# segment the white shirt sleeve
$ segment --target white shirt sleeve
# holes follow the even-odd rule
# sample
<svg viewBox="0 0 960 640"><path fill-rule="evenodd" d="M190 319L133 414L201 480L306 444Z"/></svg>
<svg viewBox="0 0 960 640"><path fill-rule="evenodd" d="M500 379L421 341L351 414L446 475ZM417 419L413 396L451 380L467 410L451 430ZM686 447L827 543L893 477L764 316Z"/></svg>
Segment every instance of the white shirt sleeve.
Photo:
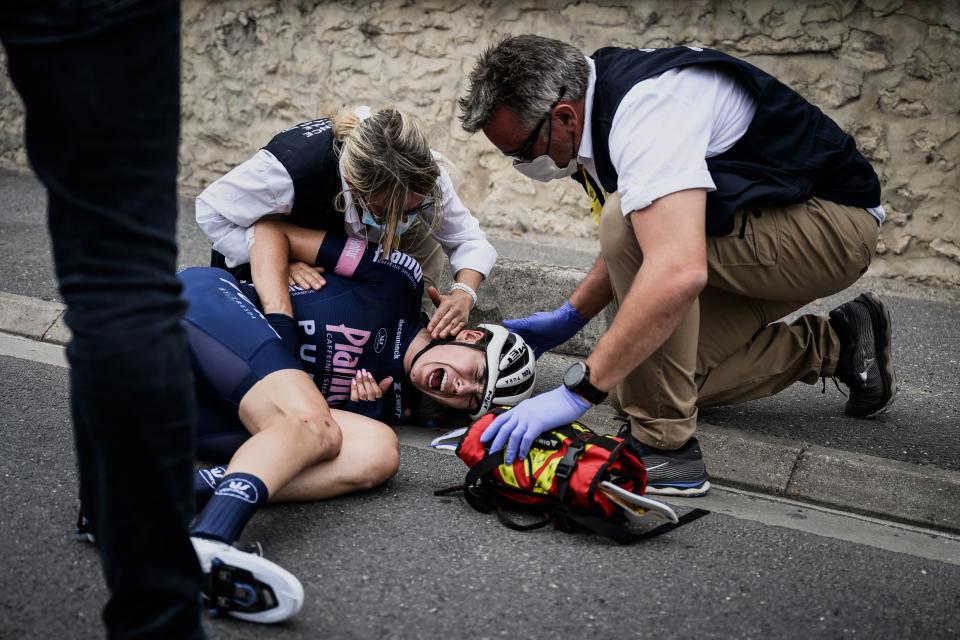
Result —
<svg viewBox="0 0 960 640"><path fill-rule="evenodd" d="M438 241L449 258L452 272L454 276L460 269L467 268L480 272L486 278L489 274L497 258L497 252L487 239L477 220L461 201L447 172L442 168L438 180L443 199L442 205L443 215L432 232L433 237ZM434 215L433 209L428 215ZM431 219L424 222L432 223Z"/></svg>
<svg viewBox="0 0 960 640"><path fill-rule="evenodd" d="M611 161L618 174L618 185L623 215L645 208L658 198L686 189L701 188L711 191L716 189L706 163L714 126L714 109L717 99L718 85L714 70L689 68L670 70L656 77L639 83L628 92L617 109L611 127L609 143Z"/></svg>
<svg viewBox="0 0 960 640"><path fill-rule="evenodd" d="M196 198L195 211L197 223L213 244L213 248L225 257L227 266L232 267L249 262L250 258L249 248L253 239L253 225L263 217L275 214L288 214L292 209L294 198L294 184L284 166L269 152L261 149L251 158L233 169L210 185Z"/></svg>

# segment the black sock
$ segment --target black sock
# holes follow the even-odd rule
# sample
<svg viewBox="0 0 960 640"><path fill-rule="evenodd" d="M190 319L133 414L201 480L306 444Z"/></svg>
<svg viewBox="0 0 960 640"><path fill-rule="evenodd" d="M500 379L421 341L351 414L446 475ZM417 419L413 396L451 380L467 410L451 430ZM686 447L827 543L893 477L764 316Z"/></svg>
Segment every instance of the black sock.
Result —
<svg viewBox="0 0 960 640"><path fill-rule="evenodd" d="M223 477L204 509L199 515L191 531L191 535L232 544L238 539L243 528L259 507L268 501L268 490L259 478L250 474L242 473L232 473Z"/></svg>

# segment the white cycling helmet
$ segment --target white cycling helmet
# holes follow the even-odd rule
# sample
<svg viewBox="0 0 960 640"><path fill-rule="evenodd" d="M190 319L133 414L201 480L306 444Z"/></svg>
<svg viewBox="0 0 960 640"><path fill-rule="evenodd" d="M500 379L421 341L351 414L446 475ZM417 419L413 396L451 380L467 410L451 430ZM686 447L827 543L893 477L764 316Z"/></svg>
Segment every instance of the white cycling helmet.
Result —
<svg viewBox="0 0 960 640"><path fill-rule="evenodd" d="M411 368L421 356L434 346L453 344L485 352L486 359L486 379L479 408L469 414L472 419L476 419L483 415L494 405L514 405L526 399L532 395L536 375L536 363L533 351L518 334L511 332L503 326L494 324L482 324L477 327L485 333L484 338L477 343L459 342L449 338L432 340L415 355L411 362Z"/></svg>
<svg viewBox="0 0 960 640"><path fill-rule="evenodd" d="M471 418L476 419L483 415L494 405L515 405L532 395L536 374L536 361L532 350L519 335L510 331L501 325L491 324L480 324L479 328L487 331L487 338L481 343L486 353L486 381L479 410L471 414Z"/></svg>

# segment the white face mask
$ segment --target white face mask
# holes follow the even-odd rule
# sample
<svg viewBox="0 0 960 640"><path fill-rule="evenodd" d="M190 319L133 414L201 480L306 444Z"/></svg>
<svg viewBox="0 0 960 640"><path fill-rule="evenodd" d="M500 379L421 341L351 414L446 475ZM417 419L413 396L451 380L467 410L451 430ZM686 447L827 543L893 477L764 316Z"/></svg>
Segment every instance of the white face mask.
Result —
<svg viewBox="0 0 960 640"><path fill-rule="evenodd" d="M513 168L525 176L541 182L546 182L571 176L577 171L578 164L576 158L572 158L565 167L558 167L549 155L542 155L529 162L513 161Z"/></svg>

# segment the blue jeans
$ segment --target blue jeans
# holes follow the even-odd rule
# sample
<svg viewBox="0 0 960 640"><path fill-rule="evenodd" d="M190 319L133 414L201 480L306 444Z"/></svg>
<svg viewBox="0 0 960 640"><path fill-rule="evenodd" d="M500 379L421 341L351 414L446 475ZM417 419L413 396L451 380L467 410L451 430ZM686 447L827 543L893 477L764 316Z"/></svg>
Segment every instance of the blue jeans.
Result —
<svg viewBox="0 0 960 640"><path fill-rule="evenodd" d="M71 365L72 407L82 502L95 534L111 596L103 615L110 638L202 638L199 567L187 534L193 506L191 477L194 446L195 397L181 318L184 308L176 272L176 183L180 109L179 98L180 13L178 1L5 0L0 6L0 36L7 51L9 72L26 108L26 147L32 167L49 192L48 219L61 295L67 306L66 321L74 336L66 351Z"/></svg>

